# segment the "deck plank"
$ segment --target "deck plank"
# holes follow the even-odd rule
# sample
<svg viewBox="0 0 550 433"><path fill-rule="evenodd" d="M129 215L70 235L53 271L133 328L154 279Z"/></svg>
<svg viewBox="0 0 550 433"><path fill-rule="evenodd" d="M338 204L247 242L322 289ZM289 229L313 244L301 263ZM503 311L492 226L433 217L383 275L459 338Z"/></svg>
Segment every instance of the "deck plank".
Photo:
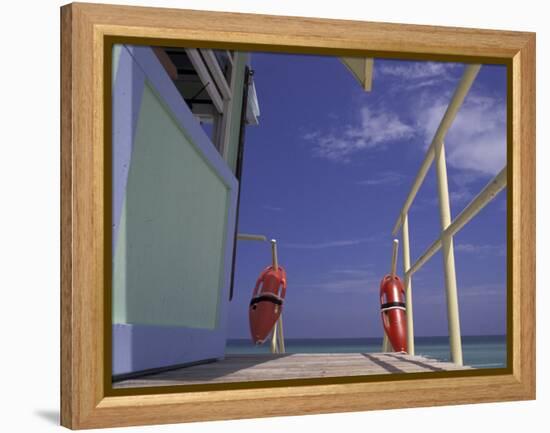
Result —
<svg viewBox="0 0 550 433"><path fill-rule="evenodd" d="M215 362L171 370L117 382L113 384L113 388L124 388L175 385L272 380L313 378L387 374L462 370L471 368L429 358L424 356L411 356L406 354L396 353L307 353L279 355L267 354L247 354L227 355L225 359Z"/></svg>

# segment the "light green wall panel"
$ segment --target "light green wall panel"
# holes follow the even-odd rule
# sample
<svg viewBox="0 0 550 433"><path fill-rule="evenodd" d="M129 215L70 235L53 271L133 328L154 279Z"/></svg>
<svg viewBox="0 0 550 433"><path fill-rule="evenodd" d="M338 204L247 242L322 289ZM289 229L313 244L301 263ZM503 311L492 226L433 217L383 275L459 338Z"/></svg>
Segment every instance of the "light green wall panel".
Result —
<svg viewBox="0 0 550 433"><path fill-rule="evenodd" d="M127 240L126 207L126 203L124 202L121 212L117 239L115 243L116 247L114 253L113 266L112 315L112 319L113 323L127 323L127 310L126 306L127 290L127 285L126 281L127 269L126 261L127 253Z"/></svg>
<svg viewBox="0 0 550 433"><path fill-rule="evenodd" d="M147 82L143 94L135 137L124 203L114 257L113 274L113 319L115 323L179 326L213 329L216 324L222 278L223 257L229 195L228 187L201 155Z"/></svg>
<svg viewBox="0 0 550 433"><path fill-rule="evenodd" d="M112 82L115 83L115 80L118 69L122 46L121 44L114 44L112 50L112 68L111 66L112 74Z"/></svg>

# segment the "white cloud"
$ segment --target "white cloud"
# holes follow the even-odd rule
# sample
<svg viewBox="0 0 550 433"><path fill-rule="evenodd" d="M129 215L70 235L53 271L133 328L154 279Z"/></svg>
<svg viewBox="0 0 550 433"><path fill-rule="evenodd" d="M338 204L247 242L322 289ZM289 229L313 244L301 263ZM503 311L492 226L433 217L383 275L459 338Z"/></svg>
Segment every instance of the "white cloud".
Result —
<svg viewBox="0 0 550 433"><path fill-rule="evenodd" d="M462 244L458 244L454 246L455 251L483 256L506 256L506 246L504 245L473 244L469 243L464 243Z"/></svg>
<svg viewBox="0 0 550 433"><path fill-rule="evenodd" d="M296 249L321 249L352 246L373 241L375 237L370 237L366 238L360 238L340 240L312 243L281 243L281 245L287 248Z"/></svg>
<svg viewBox="0 0 550 433"><path fill-rule="evenodd" d="M392 171L384 171L386 172L381 172L378 176L357 182L360 185L370 186L389 185L399 185L404 181L405 177L404 175L398 172Z"/></svg>
<svg viewBox="0 0 550 433"><path fill-rule="evenodd" d="M459 299L474 301L472 298L490 299L494 300L498 299L501 300L500 296L505 295L506 291L506 284L501 284L489 283L487 284L483 284L470 286L460 285L457 287ZM438 287L439 288L422 288L413 299L414 305L444 305L446 301L445 291Z"/></svg>
<svg viewBox="0 0 550 433"><path fill-rule="evenodd" d="M396 62L392 61L381 61L379 70L382 74L395 76L401 78L407 79L430 78L448 76L449 70L454 69L461 65L455 63L435 62L429 62L423 61L419 62L413 61L400 61Z"/></svg>
<svg viewBox="0 0 550 433"><path fill-rule="evenodd" d="M495 175L506 165L506 101L470 92L447 134L445 142L447 162L452 167L469 172L474 177L481 175ZM437 98L432 95L424 95L417 110L417 125L424 132L425 148L429 145L442 118L450 100L450 96Z"/></svg>
<svg viewBox="0 0 550 433"><path fill-rule="evenodd" d="M506 284L490 284L483 284L465 287L458 287L460 298L471 297L494 297L500 295L506 294Z"/></svg>
<svg viewBox="0 0 550 433"><path fill-rule="evenodd" d="M452 71L461 66L460 64L439 62L387 61L374 62L379 68L374 67L383 75L393 77L400 80L397 86L401 89L410 90L438 85L445 81L456 80L453 76Z"/></svg>
<svg viewBox="0 0 550 433"><path fill-rule="evenodd" d="M473 198L473 194L467 189L466 188L462 188L457 190L449 192L451 204L452 203L463 203L468 202Z"/></svg>
<svg viewBox="0 0 550 433"><path fill-rule="evenodd" d="M469 170L463 170L454 174L452 180L453 182L459 189L466 188L472 183L478 180L478 174Z"/></svg>
<svg viewBox="0 0 550 433"><path fill-rule="evenodd" d="M371 274L373 267L371 264L367 264L365 267L359 268L338 268L330 270L331 274L339 275L343 275L357 277L365 277Z"/></svg>
<svg viewBox="0 0 550 433"><path fill-rule="evenodd" d="M338 162L350 162L354 154L367 150L382 149L393 143L413 138L418 139L424 151L430 143L451 99L454 88L458 82L458 74L454 72L463 65L452 63L418 62L401 62L379 61L378 71L383 75L394 78L391 88L406 86L409 92L404 93L400 90L399 107L407 116L380 106L374 107L364 107L359 110L357 121L346 124L335 130L322 129L305 134L302 138L312 143L315 156ZM457 169L461 173L467 173L472 180L496 175L506 163L506 98L490 96L483 88L474 88L466 98L445 139L447 161L450 167ZM472 196L464 182L454 194L457 200L465 201ZM443 92L430 86L445 81L452 84L449 91ZM364 185L378 185L386 182L381 180L367 179ZM397 178L388 178L387 183L398 182ZM409 122L409 115L416 121ZM392 98L391 93L386 96Z"/></svg>
<svg viewBox="0 0 550 433"><path fill-rule="evenodd" d="M386 110L373 110L364 106L360 111L358 122L345 125L341 131L322 131L310 132L304 135L304 139L313 143L314 155L336 162L351 162L350 156L362 150L378 148L395 141L412 137L414 133L414 129L400 119L396 113Z"/></svg>

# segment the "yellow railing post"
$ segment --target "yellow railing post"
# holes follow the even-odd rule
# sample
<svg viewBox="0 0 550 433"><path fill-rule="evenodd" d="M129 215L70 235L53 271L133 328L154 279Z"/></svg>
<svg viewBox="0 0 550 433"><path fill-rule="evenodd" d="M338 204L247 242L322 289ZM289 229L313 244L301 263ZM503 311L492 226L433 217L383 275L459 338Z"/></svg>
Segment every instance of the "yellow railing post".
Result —
<svg viewBox="0 0 550 433"><path fill-rule="evenodd" d="M275 239L271 239L272 253L272 266L274 271L277 271L278 269L278 261L277 246L277 242Z"/></svg>
<svg viewBox="0 0 550 433"><path fill-rule="evenodd" d="M446 163L444 142L436 143L435 152L436 169L438 189L440 214L442 237L442 248L444 268L446 292L449 335L452 361L456 364L463 365L459 312L454 254L453 237L445 234L445 230L451 225L451 216Z"/></svg>
<svg viewBox="0 0 550 433"><path fill-rule="evenodd" d="M403 267L405 288L406 300L407 324L407 347L409 355L415 355L414 340L414 327L413 314L412 291L412 277L408 272L410 268L410 252L409 235L408 214L405 214L402 227L403 250Z"/></svg>
<svg viewBox="0 0 550 433"><path fill-rule="evenodd" d="M393 239L392 250L391 270L390 272L391 276L395 276L397 272L397 263L398 251L399 243L398 239Z"/></svg>

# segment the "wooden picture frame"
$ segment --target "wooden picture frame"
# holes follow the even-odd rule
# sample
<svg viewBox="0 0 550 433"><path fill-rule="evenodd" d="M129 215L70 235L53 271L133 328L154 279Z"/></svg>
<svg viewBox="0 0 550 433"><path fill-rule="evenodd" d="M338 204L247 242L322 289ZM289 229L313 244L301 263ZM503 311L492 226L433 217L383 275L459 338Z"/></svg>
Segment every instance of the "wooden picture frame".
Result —
<svg viewBox="0 0 550 433"><path fill-rule="evenodd" d="M351 411L535 399L535 37L532 33L256 15L76 3L61 7L61 401L61 424L73 429ZM196 387L185 393L169 388L162 392L113 393L105 359L111 354L110 340L105 337L110 311L110 301L104 291L111 258L104 244L109 241L105 214L109 211L105 164L109 157L106 147L110 140L105 88L110 75L110 49L118 41L154 45L232 48L236 49L412 59L426 59L500 63L508 66L508 323L508 367L499 371L482 371L450 375L429 374L300 384L300 386L270 384L221 388Z"/></svg>

